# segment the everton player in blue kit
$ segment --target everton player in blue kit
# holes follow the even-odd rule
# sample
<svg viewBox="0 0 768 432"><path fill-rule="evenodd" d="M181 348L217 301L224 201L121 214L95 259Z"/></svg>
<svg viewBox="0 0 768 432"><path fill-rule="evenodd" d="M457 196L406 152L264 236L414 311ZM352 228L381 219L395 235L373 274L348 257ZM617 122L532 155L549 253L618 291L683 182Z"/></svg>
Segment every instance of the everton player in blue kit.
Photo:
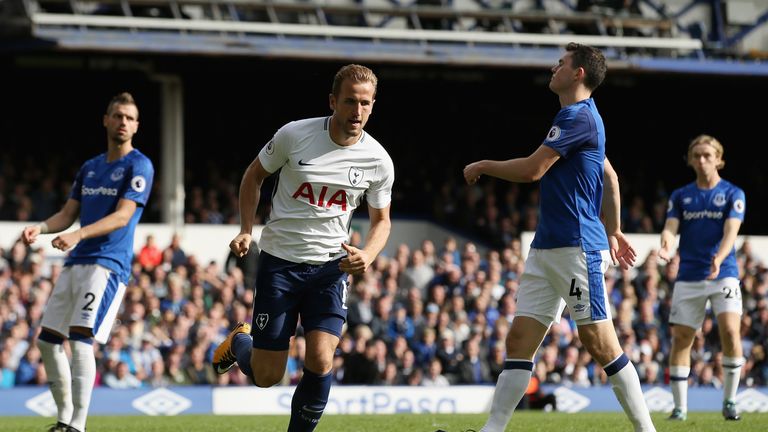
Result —
<svg viewBox="0 0 768 432"><path fill-rule="evenodd" d="M605 129L591 94L603 81L607 68L603 54L598 49L571 42L557 65L553 67L549 88L559 96L561 107L542 145L529 157L500 161L483 160L467 165L463 175L469 184L475 183L483 174L515 182L541 181L540 219L519 286L516 315L507 336L505 369L498 378L488 421L481 432L500 432L504 430L530 381L534 356L552 323L558 321L566 304L577 325L580 339L592 356L604 369L620 403L636 431L654 431L636 370L622 350L614 329L604 283L604 274L613 259L626 268L634 264L635 252L619 228L619 197L618 178L605 156ZM605 220L605 226L600 219L601 207Z"/></svg>
<svg viewBox="0 0 768 432"><path fill-rule="evenodd" d="M673 192L669 200L666 223L661 235L660 258L670 260L676 233L680 233L679 255L680 261L678 276L674 288L669 321L672 325L672 344L670 356L670 378L675 406L669 419L674 420L685 420L687 415L687 387L690 370L690 352L696 331L702 325L706 312L706 303L710 302L717 321L723 351L724 383L724 398L722 412L726 420L740 420L734 403L744 359L739 332L742 312L742 302L734 244L745 213L745 194L740 188L721 178L718 172L724 165L722 144L712 136L702 135L694 139L688 147L688 163L696 173L695 181Z"/></svg>
<svg viewBox="0 0 768 432"><path fill-rule="evenodd" d="M131 144L138 127L138 108L130 93L120 93L109 102L103 121L107 136L108 151L85 162L77 174L69 197L61 210L41 223L24 229L21 239L29 245L41 234L58 233L67 229L79 218L80 229L57 235L52 241L52 246L63 251L72 249L47 303L42 320L38 343L53 397L57 406L57 424L49 429L55 432L84 432L96 371L93 342L106 343L121 302L129 278L133 249L134 232L150 193L154 172L152 162ZM62 346L64 339L69 339L72 356L71 364Z"/></svg>

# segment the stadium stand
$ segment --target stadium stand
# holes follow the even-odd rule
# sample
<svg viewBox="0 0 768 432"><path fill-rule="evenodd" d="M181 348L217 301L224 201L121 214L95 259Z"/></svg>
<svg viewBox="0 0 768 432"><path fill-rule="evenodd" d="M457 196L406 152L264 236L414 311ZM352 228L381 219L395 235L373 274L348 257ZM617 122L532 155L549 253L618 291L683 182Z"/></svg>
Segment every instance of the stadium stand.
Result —
<svg viewBox="0 0 768 432"><path fill-rule="evenodd" d="M638 13L616 13L602 9L578 10L567 2L547 2L548 6L535 9L526 8L523 1L501 4L476 0L457 1L445 4L431 2L331 1L306 2L276 1L239 1L223 4L206 0L177 1L173 0L94 0L79 2L64 0L50 0L43 2L25 1L15 17L23 21L9 21L18 31L36 38L49 38L68 48L119 46L153 50L175 39L179 46L194 52L221 51L257 52L276 40L282 42L284 51L295 50L295 55L314 57L322 54L304 43L322 39L326 56L332 56L353 46L363 47L357 55L373 51L395 58L425 61L441 61L439 57L425 55L425 44L448 52L454 61L460 61L468 49L474 54L473 61L499 62L498 49L557 46L574 41L615 49L622 54L627 49L653 50L658 55L669 57L703 56L704 42L665 16L646 17ZM570 27L597 28L596 34L572 34ZM131 30L132 40L119 37Z"/></svg>
<svg viewBox="0 0 768 432"><path fill-rule="evenodd" d="M514 296L523 264L519 239L481 255L473 243L460 244L451 238L438 246L426 238L418 249L400 245L392 256L381 256L370 271L354 281L350 295L350 319L335 364L334 377L341 384L423 385L492 383L499 371L500 348L515 310ZM108 344L98 347L99 385L120 388L174 385L247 385L243 376L235 372L217 378L203 364L210 361L213 348L224 338L233 322L250 320L252 292L246 285L243 270L234 264L223 268L214 263L200 263L193 254L186 253L175 243L160 247L161 262L145 259L152 244L137 245L137 257L119 321ZM45 375L34 341L44 303L61 269L59 264L47 262L41 250L27 248L20 242L4 245L0 262L0 303L2 388L45 384ZM611 270L606 276L617 329L626 351L638 368L643 383L666 383L669 340L668 308L677 262L662 267L653 251L632 271ZM768 385L766 362L768 315L768 272L745 241L738 254L745 300L741 334L747 359L742 382L746 387ZM559 325L553 326L537 358L536 374L541 383L587 386L604 385L607 378L581 346L573 322L566 317ZM692 380L694 386L720 386L723 374L716 322L708 318L694 345ZM300 375L303 356L303 337L300 332L293 342L284 384L295 383ZM482 373L474 375L470 361L483 361Z"/></svg>

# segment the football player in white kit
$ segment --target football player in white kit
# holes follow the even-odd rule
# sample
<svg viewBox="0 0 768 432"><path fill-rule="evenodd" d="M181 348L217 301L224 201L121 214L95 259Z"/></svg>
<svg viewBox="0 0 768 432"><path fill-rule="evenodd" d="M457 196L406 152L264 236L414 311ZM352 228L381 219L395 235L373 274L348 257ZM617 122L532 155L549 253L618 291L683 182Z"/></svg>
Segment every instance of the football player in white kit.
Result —
<svg viewBox="0 0 768 432"><path fill-rule="evenodd" d="M332 362L347 313L346 300L349 276L363 273L384 247L391 229L390 212L391 191L394 180L394 164L385 149L363 129L371 113L375 101L377 78L369 68L353 64L342 67L335 76L329 98L332 116L293 121L280 128L246 170L239 189L241 229L229 246L238 257L248 254L255 212L260 198L260 187L267 177L279 171L279 177L273 194L271 213L261 235L252 324L239 323L214 352L213 367L218 374L224 373L237 362L241 370L258 387L270 387L282 380L287 359L290 338L294 335L300 318L307 342L304 373L293 395L288 432L313 431L324 411L330 389ZM366 197L370 224L364 247L360 249L347 244L352 213Z"/></svg>
<svg viewBox="0 0 768 432"><path fill-rule="evenodd" d="M84 432L96 371L93 342L106 343L122 300L129 277L133 251L134 232L152 188L154 170L150 159L132 146L132 138L138 129L138 108L130 93L122 93L112 98L103 119L108 141L108 151L85 162L78 173L67 201L61 210L40 224L24 228L22 240L28 244L34 243L39 234L58 233L67 229L79 218L81 227L77 230L59 235L52 240L52 246L63 251L72 250L49 298L43 315L38 343L52 394L58 409L57 423L49 430L55 432ZM71 366L61 343L68 337L72 354Z"/></svg>
<svg viewBox="0 0 768 432"><path fill-rule="evenodd" d="M726 420L740 420L735 401L742 367L745 361L742 350L740 330L742 306L738 266L734 247L737 235L745 214L745 195L742 189L720 177L718 170L724 166L722 145L716 138L701 134L688 145L688 163L696 172L696 180L674 191L670 197L665 225L661 235L660 258L670 261L676 234L680 232L680 265L673 292L670 317L672 340L670 356L670 382L675 406L669 419L683 421L687 419L687 388L690 371L690 352L696 331L702 326L709 300L716 318L723 351L724 387L722 414Z"/></svg>
<svg viewBox="0 0 768 432"><path fill-rule="evenodd" d="M627 268L634 262L635 253L619 228L619 190L617 176L605 156L605 130L601 116L591 95L604 79L607 69L604 56L598 49L570 42L557 65L553 67L549 88L559 96L561 108L542 144L529 157L500 161L479 161L465 166L464 177L472 185L483 174L515 182L541 181L540 218L520 282L517 300L517 312L506 339L507 359L497 382L489 418L481 432L500 432L504 430L530 381L534 356L552 323L559 320L565 305L576 322L580 339L592 356L604 369L618 399L636 431L654 431L635 368L623 352L614 329L604 283L604 276L612 257ZM605 225L600 221L601 206L605 217ZM604 177L606 193L603 197Z"/></svg>

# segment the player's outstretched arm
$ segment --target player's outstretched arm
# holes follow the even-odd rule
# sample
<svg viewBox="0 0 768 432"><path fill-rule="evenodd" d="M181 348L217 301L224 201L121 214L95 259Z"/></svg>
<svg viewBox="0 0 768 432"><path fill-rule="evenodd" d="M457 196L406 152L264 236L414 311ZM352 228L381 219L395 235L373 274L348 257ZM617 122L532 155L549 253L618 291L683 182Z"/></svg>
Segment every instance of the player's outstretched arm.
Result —
<svg viewBox="0 0 768 432"><path fill-rule="evenodd" d="M730 253L733 250L735 243L741 224L741 220L737 218L728 218L725 222L723 230L724 232L717 253L712 258L710 273L707 279L713 280L719 275L720 269L720 265Z"/></svg>
<svg viewBox="0 0 768 432"><path fill-rule="evenodd" d="M523 183L538 181L560 157L560 154L548 146L541 145L534 153L525 158L519 158L502 161L483 160L472 163L466 166L463 171L465 179L468 184L474 184L483 175L493 176L507 181Z"/></svg>
<svg viewBox="0 0 768 432"><path fill-rule="evenodd" d="M371 226L365 241L365 245L363 249L345 244L341 246L347 251L348 255L342 259L339 265L340 270L353 275L364 273L385 246L391 230L390 209L390 205L381 209L372 208L369 204L368 209Z"/></svg>
<svg viewBox="0 0 768 432"><path fill-rule="evenodd" d="M265 179L271 175L263 166L257 156L248 167L245 172L241 181L239 192L240 220L240 232L230 243L230 250L238 257L244 256L248 253L252 239L252 231L256 212L260 199L260 189Z"/></svg>
<svg viewBox="0 0 768 432"><path fill-rule="evenodd" d="M52 246L63 251L69 250L82 240L105 235L123 227L127 226L136 210L137 206L136 202L130 199L124 198L119 200L115 211L89 225L83 226L72 232L61 234L52 240Z"/></svg>
<svg viewBox="0 0 768 432"><path fill-rule="evenodd" d="M39 234L58 233L70 227L78 218L80 207L79 201L69 198L60 211L50 217L40 224L29 226L24 229L21 236L22 241L26 244L31 244L35 242Z"/></svg>

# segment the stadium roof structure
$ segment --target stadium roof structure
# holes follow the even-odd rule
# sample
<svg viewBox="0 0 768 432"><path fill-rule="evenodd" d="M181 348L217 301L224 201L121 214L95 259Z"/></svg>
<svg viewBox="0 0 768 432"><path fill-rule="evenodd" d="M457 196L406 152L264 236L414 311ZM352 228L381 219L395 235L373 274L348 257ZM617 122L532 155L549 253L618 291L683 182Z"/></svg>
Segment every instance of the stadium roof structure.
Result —
<svg viewBox="0 0 768 432"><path fill-rule="evenodd" d="M0 0L0 26L15 37L3 43L6 49L23 50L41 46L61 51L135 52L140 53L277 57L303 59L335 59L382 62L533 67L550 66L555 52L570 41L602 47L614 67L640 70L726 74L768 75L768 62L716 58L713 54L731 46L768 20L768 10L734 35L727 37L719 30L719 39L712 41L711 35L696 35L695 27L680 24L676 19L686 8L671 16L650 0L642 1L659 12L652 18L636 15L618 15L602 12L576 12L573 0L558 0L564 6L555 12L536 10L519 11L491 6L486 0L454 0L444 6L425 6L414 3L404 4L395 0L153 0ZM591 30L594 34L572 34L576 28ZM702 0L690 0L692 6Z"/></svg>

